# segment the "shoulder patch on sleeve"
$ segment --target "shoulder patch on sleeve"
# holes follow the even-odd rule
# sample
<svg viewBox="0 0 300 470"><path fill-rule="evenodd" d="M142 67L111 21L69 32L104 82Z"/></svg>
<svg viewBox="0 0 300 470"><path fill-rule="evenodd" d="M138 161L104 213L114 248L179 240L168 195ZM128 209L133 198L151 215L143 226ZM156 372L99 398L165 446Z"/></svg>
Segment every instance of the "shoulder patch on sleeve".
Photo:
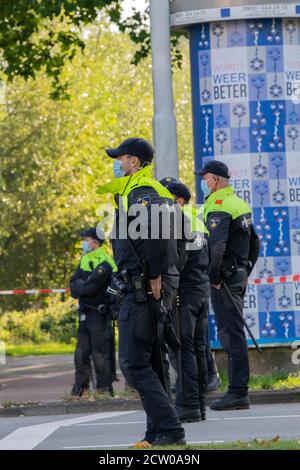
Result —
<svg viewBox="0 0 300 470"><path fill-rule="evenodd" d="M251 216L249 213L248 215L244 215L241 220L241 224L243 228L247 230L250 226L251 228L252 222Z"/></svg>
<svg viewBox="0 0 300 470"><path fill-rule="evenodd" d="M151 196L148 194L143 195L138 197L137 198L135 202L137 203L135 204L141 204L146 207L148 207L151 203Z"/></svg>
<svg viewBox="0 0 300 470"><path fill-rule="evenodd" d="M219 225L221 220L219 217L212 217L209 221L209 227L211 230L215 230Z"/></svg>

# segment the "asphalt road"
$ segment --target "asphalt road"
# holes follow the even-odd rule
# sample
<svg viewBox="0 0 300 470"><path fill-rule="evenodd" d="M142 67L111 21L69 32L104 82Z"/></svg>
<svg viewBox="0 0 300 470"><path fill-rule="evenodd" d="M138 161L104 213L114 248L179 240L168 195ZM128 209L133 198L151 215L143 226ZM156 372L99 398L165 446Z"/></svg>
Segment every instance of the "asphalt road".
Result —
<svg viewBox="0 0 300 470"><path fill-rule="evenodd" d="M121 448L126 448L143 437L145 426L145 414L140 411L128 411L126 412L107 412L94 414L42 417L0 418L0 450L33 449L93 449L97 450ZM285 404L283 405L260 405L252 406L250 410L224 412L208 411L208 421L197 423L185 424L187 439L189 443L227 442L238 440L251 440L257 438L269 439L277 435L283 440L300 438L300 406L296 404Z"/></svg>
<svg viewBox="0 0 300 470"><path fill-rule="evenodd" d="M73 355L56 355L51 356L7 357L7 363L4 365L0 365L0 403L11 402L15 403L26 402L48 402L60 400L65 396L70 394L74 379L74 368ZM119 373L120 382L115 382L113 387L117 390L124 390L124 381Z"/></svg>
<svg viewBox="0 0 300 470"><path fill-rule="evenodd" d="M55 401L70 393L71 388L74 377L74 372L73 357L70 355L60 355L58 356L30 356L22 358L17 358L7 357L7 363L0 366L0 382L1 386L0 395L0 404L7 401L14 402L27 402L25 401L36 402Z"/></svg>

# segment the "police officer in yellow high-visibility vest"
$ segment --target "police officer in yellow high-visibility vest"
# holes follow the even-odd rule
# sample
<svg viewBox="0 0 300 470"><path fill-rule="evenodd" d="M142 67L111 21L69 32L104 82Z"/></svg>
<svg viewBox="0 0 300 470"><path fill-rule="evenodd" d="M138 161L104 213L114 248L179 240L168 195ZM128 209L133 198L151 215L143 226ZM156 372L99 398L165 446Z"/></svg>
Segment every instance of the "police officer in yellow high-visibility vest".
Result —
<svg viewBox="0 0 300 470"><path fill-rule="evenodd" d="M173 199L168 190L151 177L151 164L154 154L152 146L142 138L129 138L116 148L106 150L107 154L114 159L114 172L116 179L97 189L98 194L112 193L117 205L115 213L115 233L112 242L114 257L120 275L127 286L126 292L119 313L119 355L120 367L128 383L139 392L147 417L147 430L141 446L151 444L160 445L185 444L185 434L177 415L161 380L161 362L158 356L157 342L151 319L151 311L155 310L156 320L160 320L161 298L167 308L175 296L179 281L179 275L175 265L177 254L176 240L168 238L164 239L160 231L153 237L150 230L154 228L152 207L173 205ZM128 223L136 221L138 214L132 214L133 205L140 207L141 213L146 213L146 219L138 225L143 225L140 236L131 236ZM150 279L149 286L144 286L140 262L147 265ZM151 288L153 302L142 301L141 290ZM127 215L128 219L123 227L121 222Z"/></svg>
<svg viewBox="0 0 300 470"><path fill-rule="evenodd" d="M211 298L217 324L220 341L228 357L228 377L229 381L228 392L220 399L213 402L210 408L217 410L245 409L249 408L248 388L249 374L248 348L242 318L243 300L248 278L259 255L260 243L253 226L250 207L245 201L235 195L233 188L229 184L229 169L223 162L215 160L208 162L198 174L202 175L201 187L205 197L204 214L204 219L210 234L209 240L210 258L209 274L211 283ZM224 281L228 287L229 294L223 286ZM233 300L239 307L240 313L235 307Z"/></svg>
<svg viewBox="0 0 300 470"><path fill-rule="evenodd" d="M70 280L71 296L79 300L79 323L77 344L75 354L75 382L71 394L79 397L89 388L90 376L90 360L92 359L96 375L96 387L98 392L113 394L111 354L112 321L110 312L108 295L106 291L112 274L116 270L116 266L112 258L106 251L102 245L104 236L98 229L92 227L80 234L84 239L82 246L84 253L77 269Z"/></svg>
<svg viewBox="0 0 300 470"><path fill-rule="evenodd" d="M207 351L211 354L208 344L208 305L210 294L210 285L208 273L209 258L208 241L208 231L201 219L198 208L194 207L190 204L191 194L188 187L180 181L170 177L166 177L161 182L171 193L182 212L181 223L183 230L183 245L184 255L180 254L180 281L178 293L179 305L179 311L176 312L177 322L180 326L181 353L176 360L181 362L181 368L177 366L178 379L176 386L176 409L182 422L193 422L206 419L206 410L205 397L208 381Z"/></svg>

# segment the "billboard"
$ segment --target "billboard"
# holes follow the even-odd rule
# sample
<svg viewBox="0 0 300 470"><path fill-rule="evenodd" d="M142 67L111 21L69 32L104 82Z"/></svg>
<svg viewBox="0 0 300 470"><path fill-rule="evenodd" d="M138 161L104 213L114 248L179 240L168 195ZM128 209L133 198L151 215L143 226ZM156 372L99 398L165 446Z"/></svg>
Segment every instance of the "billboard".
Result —
<svg viewBox="0 0 300 470"><path fill-rule="evenodd" d="M204 22L190 27L190 39L192 82L195 160L196 171L211 159L223 160L229 167L232 175L231 182L237 194L248 202L253 210L254 224L261 240L261 254L253 275L256 279L300 273L300 18L263 18L230 21ZM287 344L300 339L300 282L249 286L245 300L245 317L260 345ZM214 346L219 346L216 326L213 313L210 317L210 331ZM200 177L197 183L198 202L201 202Z"/></svg>

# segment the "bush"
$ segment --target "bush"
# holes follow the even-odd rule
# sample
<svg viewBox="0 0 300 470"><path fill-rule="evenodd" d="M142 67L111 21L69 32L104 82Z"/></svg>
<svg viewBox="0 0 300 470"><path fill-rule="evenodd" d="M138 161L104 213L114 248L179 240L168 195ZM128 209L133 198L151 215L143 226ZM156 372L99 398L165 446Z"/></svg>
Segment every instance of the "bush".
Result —
<svg viewBox="0 0 300 470"><path fill-rule="evenodd" d="M47 342L71 343L72 339L76 337L77 325L77 303L72 299L68 297L66 301L62 302L59 296L50 297L45 307L41 308L32 308L28 309L23 312L15 311L4 313L0 318L0 339L9 344L20 344L24 342L40 343Z"/></svg>

